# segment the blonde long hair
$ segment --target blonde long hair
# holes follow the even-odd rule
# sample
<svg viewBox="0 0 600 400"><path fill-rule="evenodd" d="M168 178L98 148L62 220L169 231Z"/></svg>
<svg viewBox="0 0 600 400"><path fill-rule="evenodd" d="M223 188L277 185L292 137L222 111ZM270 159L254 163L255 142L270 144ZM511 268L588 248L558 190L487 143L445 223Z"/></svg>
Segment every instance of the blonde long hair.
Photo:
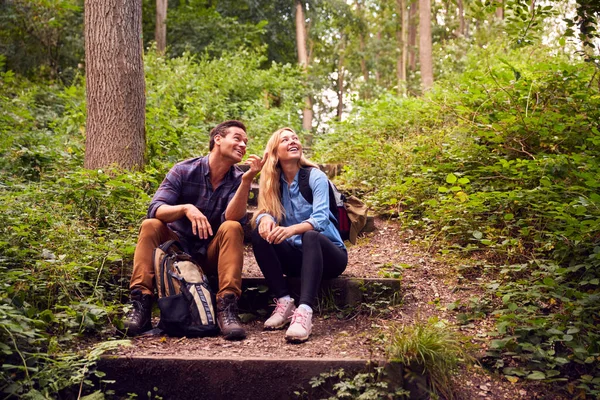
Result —
<svg viewBox="0 0 600 400"><path fill-rule="evenodd" d="M274 217L279 224L285 214L281 199L281 184L280 182L281 168L277 154L281 138L282 133L286 131L296 134L290 127L284 127L274 132L268 141L265 150L265 163L260 174L258 202L258 209L254 216L252 223L255 228L256 224L256 217L262 213L267 213ZM300 167L308 166L318 168L316 164L310 161L302 154L299 163Z"/></svg>

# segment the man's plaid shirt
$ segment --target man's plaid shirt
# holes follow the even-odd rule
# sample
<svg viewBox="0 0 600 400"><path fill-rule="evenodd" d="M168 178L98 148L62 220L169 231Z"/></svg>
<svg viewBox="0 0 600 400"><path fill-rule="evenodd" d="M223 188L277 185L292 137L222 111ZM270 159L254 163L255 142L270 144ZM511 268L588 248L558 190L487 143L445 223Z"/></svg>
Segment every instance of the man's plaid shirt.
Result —
<svg viewBox="0 0 600 400"><path fill-rule="evenodd" d="M209 156L185 160L176 164L168 173L155 194L149 207L147 215L148 218L155 218L157 209L164 204L170 205L193 204L206 216L211 225L214 235L225 218L225 210L241 183L241 177L244 173L236 166L232 166L216 190L212 186L209 173ZM208 244L212 238L201 240L197 235L193 235L191 223L185 216L178 220L168 223L168 227L176 233L185 251L196 257L205 255ZM246 216L240 221L243 225L246 221Z"/></svg>

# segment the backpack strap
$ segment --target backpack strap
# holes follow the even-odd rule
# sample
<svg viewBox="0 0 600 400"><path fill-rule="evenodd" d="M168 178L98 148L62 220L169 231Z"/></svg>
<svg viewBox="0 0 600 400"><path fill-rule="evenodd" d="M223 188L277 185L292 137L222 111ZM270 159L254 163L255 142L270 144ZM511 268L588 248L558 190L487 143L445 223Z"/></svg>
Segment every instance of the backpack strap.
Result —
<svg viewBox="0 0 600 400"><path fill-rule="evenodd" d="M182 248L181 244L176 240L169 240L166 242L162 243L159 247L161 250L168 254L169 253L176 253L181 252ZM176 246L180 251L170 250L172 246Z"/></svg>
<svg viewBox="0 0 600 400"><path fill-rule="evenodd" d="M313 204L313 193L310 187L309 182L310 174L313 167L301 167L299 173L298 181L299 185L299 189L300 193L309 204Z"/></svg>
<svg viewBox="0 0 600 400"><path fill-rule="evenodd" d="M313 204L313 193L311 187L310 189L309 181L311 170L315 167L301 167L299 172L299 176L298 180L300 193L309 204ZM329 209L334 217L329 219L339 231L339 224L337 220L338 216L338 208L334 192L333 185L328 178L329 194Z"/></svg>

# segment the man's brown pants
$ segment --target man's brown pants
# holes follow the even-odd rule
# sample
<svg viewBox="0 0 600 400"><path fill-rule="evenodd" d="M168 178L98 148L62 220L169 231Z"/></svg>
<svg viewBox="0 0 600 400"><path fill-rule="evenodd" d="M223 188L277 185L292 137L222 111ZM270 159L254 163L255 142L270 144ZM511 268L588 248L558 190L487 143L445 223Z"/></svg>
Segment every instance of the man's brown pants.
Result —
<svg viewBox="0 0 600 400"><path fill-rule="evenodd" d="M241 224L236 221L225 221L219 228L207 249L207 253L204 259L197 260L206 274L210 276L218 276L219 286L217 298L221 297L226 293L233 293L238 299L241 294L243 255L243 245L244 233ZM157 219L146 219L141 226L138 241L134 255L133 268L130 284L130 290L139 289L144 294L153 294L155 286L155 277L153 265L153 252L156 247L169 240L178 240L178 236L168 228L166 224Z"/></svg>

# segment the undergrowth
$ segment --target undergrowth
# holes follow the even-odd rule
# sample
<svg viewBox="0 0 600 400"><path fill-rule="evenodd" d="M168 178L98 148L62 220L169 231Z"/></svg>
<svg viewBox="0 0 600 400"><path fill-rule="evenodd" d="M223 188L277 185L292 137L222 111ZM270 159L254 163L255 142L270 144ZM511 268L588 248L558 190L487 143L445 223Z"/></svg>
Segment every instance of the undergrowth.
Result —
<svg viewBox="0 0 600 400"><path fill-rule="evenodd" d="M470 261L472 266L485 264L484 288L495 301L480 307L477 318L492 315L496 320L496 328L488 333L492 341L488 357L490 367L503 372L511 382L523 379L546 381L573 395L595 397L600 395L600 234L600 95L596 83L598 76L595 65L554 55L541 45L526 52L510 50L501 43L490 43L488 47L473 49L464 66L465 73L455 75L442 82L425 98L401 98L390 94L362 107L314 146L322 161L344 163L344 172L338 179L338 183L359 193L376 211L397 219L407 228L416 232L415 241L430 251L445 255L455 254Z"/></svg>
<svg viewBox="0 0 600 400"><path fill-rule="evenodd" d="M218 59L196 58L189 55L167 60L150 51L146 57L148 165L144 171L134 173L108 168L104 170L86 170L82 168L85 138L85 111L84 80L76 75L69 86L53 82L32 82L11 72L0 72L0 364L0 390L3 398L69 398L90 393L99 398L103 395L93 391L90 377L101 373L93 370L94 360L76 350L84 339L108 340L108 344L89 354L108 349L119 338L114 329L122 324L122 302L126 300L137 233L152 195L173 163L184 158L207 154L209 128L226 119L241 119L248 125L251 142L248 152L257 152L271 133L298 108L301 96L295 67L274 64L268 69L258 68L264 60L260 53L238 50L235 55L224 54Z"/></svg>

